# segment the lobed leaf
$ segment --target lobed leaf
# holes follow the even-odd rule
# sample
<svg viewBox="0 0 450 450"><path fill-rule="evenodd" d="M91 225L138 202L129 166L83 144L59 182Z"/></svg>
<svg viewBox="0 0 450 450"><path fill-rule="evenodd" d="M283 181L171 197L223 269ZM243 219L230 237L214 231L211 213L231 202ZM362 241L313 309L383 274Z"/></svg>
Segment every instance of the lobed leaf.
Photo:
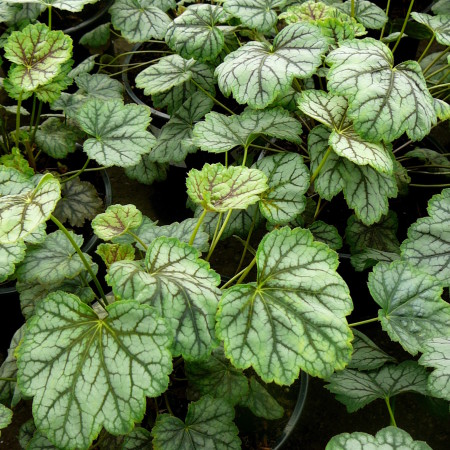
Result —
<svg viewBox="0 0 450 450"><path fill-rule="evenodd" d="M437 42L445 46L450 46L450 12L447 14L442 14L435 16L430 15L424 13L412 12L411 17L418 22L424 25L432 31L435 37Z"/></svg>
<svg viewBox="0 0 450 450"><path fill-rule="evenodd" d="M381 8L374 3L366 0L359 0L354 3L354 17L363 25L367 28L374 29L379 29L383 27L388 21L388 17L382 8ZM335 6L344 12L349 15L351 14L351 8L352 4L351 0L349 0L341 4L336 4Z"/></svg>

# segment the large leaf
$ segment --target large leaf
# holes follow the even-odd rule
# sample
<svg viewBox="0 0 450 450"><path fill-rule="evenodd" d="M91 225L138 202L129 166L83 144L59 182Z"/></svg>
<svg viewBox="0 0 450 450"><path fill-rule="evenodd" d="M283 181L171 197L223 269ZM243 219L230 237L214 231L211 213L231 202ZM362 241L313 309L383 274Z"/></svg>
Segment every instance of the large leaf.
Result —
<svg viewBox="0 0 450 450"><path fill-rule="evenodd" d="M72 50L72 41L70 37L66 35L61 31L50 31L46 25L39 23L34 24L30 24L21 31L15 31L11 33L4 47L5 53L5 58L16 64L10 70L8 76L11 83L25 91L33 91L39 86L47 83L53 79L59 72L63 63L70 58Z"/></svg>
<svg viewBox="0 0 450 450"><path fill-rule="evenodd" d="M411 17L418 22L428 27L432 31L435 36L437 42L445 46L450 46L450 12L449 14L434 16L422 13L412 12Z"/></svg>
<svg viewBox="0 0 450 450"><path fill-rule="evenodd" d="M147 131L150 121L150 110L145 106L133 104L124 105L122 101L114 99L104 101L95 98L86 101L80 109L77 116L80 125L84 131L93 137L86 140L83 147L88 156L102 165L108 166L115 165L122 167L130 167L138 163L142 155L149 153L155 142L153 135Z"/></svg>
<svg viewBox="0 0 450 450"><path fill-rule="evenodd" d="M166 42L170 48L185 58L193 58L199 61L205 61L214 60L222 50L224 43L224 33L232 31L234 27L219 25L230 18L229 14L224 11L222 7L216 5L202 4L191 5L169 25L165 38Z"/></svg>
<svg viewBox="0 0 450 450"><path fill-rule="evenodd" d="M152 430L153 442L153 448L156 450L192 450L203 448L222 450L237 450L241 448L241 443L238 437L238 430L233 421L234 417L234 411L232 406L224 400L220 399L214 399L210 396L206 396L194 403L189 404L185 422L172 415L164 414L158 416L156 423Z"/></svg>
<svg viewBox="0 0 450 450"><path fill-rule="evenodd" d="M188 195L194 203L199 204L205 209L216 212L226 212L232 209L245 209L250 205L258 201L261 193L267 190L267 178L265 174L259 170L240 166L231 166L227 168L218 163L212 165L206 163L201 170L193 169L188 173L188 177L186 182Z"/></svg>
<svg viewBox="0 0 450 450"><path fill-rule="evenodd" d="M198 123L194 128L195 143L203 150L217 153L227 151L237 146L247 147L260 135L275 137L297 143L301 143L300 135L302 131L300 122L290 116L289 112L281 108L276 108L268 110L256 110L248 109L239 115L228 116L214 112L207 114L204 121Z"/></svg>
<svg viewBox="0 0 450 450"><path fill-rule="evenodd" d="M46 285L54 284L63 282L66 278L73 278L82 272L85 268L81 259L76 252L71 243L62 231L58 230L48 235L43 243L29 249L23 262L17 270L17 277L20 282L30 283L35 282ZM83 240L82 236L77 235L70 231L69 232L71 236L79 247L81 247ZM91 260L90 255L84 254L85 258L89 261Z"/></svg>
<svg viewBox="0 0 450 450"><path fill-rule="evenodd" d="M423 354L419 360L419 364L436 369L429 375L428 386L430 391L435 397L444 398L450 401L450 338L437 338L427 341L423 346Z"/></svg>
<svg viewBox="0 0 450 450"><path fill-rule="evenodd" d="M325 450L347 450L354 449L371 448L375 449L392 450L406 449L411 450L433 450L424 441L416 441L405 431L397 427L390 426L382 429L375 436L365 433L360 432L348 433L343 433L333 437L328 443Z"/></svg>
<svg viewBox="0 0 450 450"><path fill-rule="evenodd" d="M352 309L348 288L336 271L338 263L337 254L322 243L314 242L310 231L298 228L291 230L286 227L273 231L265 236L259 245L256 257L258 272L257 282L232 287L223 294L219 307L216 330L219 338L224 340L225 352L235 367L245 369L252 366L265 383L274 381L280 384L291 384L298 376L300 368L313 376L328 377L334 370L342 369L350 359L352 335L345 318Z"/></svg>
<svg viewBox="0 0 450 450"><path fill-rule="evenodd" d="M364 0L359 0L354 2L354 14L355 18L367 28L372 29L379 29L383 27L386 23L388 21L388 17L382 9L372 2ZM349 0L344 3L335 6L340 9L344 12L349 15L351 14L352 1Z"/></svg>
<svg viewBox="0 0 450 450"><path fill-rule="evenodd" d="M47 7L51 6L58 9L65 10L73 12L78 12L82 10L86 4L95 3L99 0L4 0L8 3L38 3L43 5Z"/></svg>
<svg viewBox="0 0 450 450"><path fill-rule="evenodd" d="M0 261L3 263L0 267L0 283L4 282L8 277L10 275L14 273L16 264L20 263L25 257L26 245L24 242L20 240L16 242L11 244L0 244Z"/></svg>
<svg viewBox="0 0 450 450"><path fill-rule="evenodd" d="M153 39L163 39L168 26L171 22L170 18L165 12L160 9L161 1L155 0L117 0L109 10L111 17L111 21L114 27L121 31L123 37L130 42L144 42Z"/></svg>
<svg viewBox="0 0 450 450"><path fill-rule="evenodd" d="M6 244L15 243L30 234L49 218L55 208L60 196L60 186L58 180L50 174L46 174L40 180L35 188L26 190L20 194L14 195L5 195L0 197L0 244Z"/></svg>
<svg viewBox="0 0 450 450"><path fill-rule="evenodd" d="M204 117L213 107L213 101L202 93L198 91L183 104L163 127L155 145L149 156L151 160L159 163L178 162L184 161L188 153L192 153L196 151L198 147L192 140L194 123Z"/></svg>
<svg viewBox="0 0 450 450"><path fill-rule="evenodd" d="M144 262L120 261L111 265L107 279L117 297L125 299L132 299L154 306L169 323L175 336L172 348L174 355L182 354L185 359L195 359L205 357L210 353L215 337L214 333L215 315L219 298L220 292L216 286L220 283L220 276L210 269L209 264L199 258L199 253L196 249L173 238L159 237L149 245Z"/></svg>
<svg viewBox="0 0 450 450"><path fill-rule="evenodd" d="M223 5L225 10L235 17L239 18L244 25L262 32L270 32L273 28L277 21L277 14L275 10L283 6L286 2L286 0L225 0Z"/></svg>
<svg viewBox="0 0 450 450"><path fill-rule="evenodd" d="M83 303L74 295L56 291L37 304L35 315L29 323L26 335L18 352L18 384L26 396L33 396L33 414L36 425L56 445L67 449L88 448L103 426L109 433L124 434L132 430L134 422L139 422L144 418L146 396L156 397L166 390L169 382L168 376L172 369L171 355L168 349L171 342L171 335L164 321L158 317L153 309L134 301L116 302L107 307L108 318L101 320L91 308Z"/></svg>
<svg viewBox="0 0 450 450"><path fill-rule="evenodd" d="M337 399L346 406L348 412L354 412L377 399L388 399L405 392L414 392L427 395L427 383L428 375L425 369L412 361L404 361L398 365L388 364L377 370L366 372L350 369L335 373L328 379L329 384L325 386L328 390L335 394Z"/></svg>
<svg viewBox="0 0 450 450"><path fill-rule="evenodd" d="M412 140L419 140L429 133L432 125L436 123L436 116L433 105L433 100L427 88L426 83L419 64L415 61L406 61L394 67L394 61L392 53L386 45L372 38L367 38L362 40L349 40L328 55L326 61L331 66L327 76L329 89L332 93L346 97L349 104L347 115L353 120L355 129L361 136L370 141L377 142L381 141L390 142L405 132Z"/></svg>
<svg viewBox="0 0 450 450"><path fill-rule="evenodd" d="M263 194L259 204L260 210L262 214L270 223L277 224L286 224L291 221L305 209L306 205L306 199L305 194L309 187L310 183L309 172L300 155L292 153L280 153L272 156L268 156L255 163L253 167L265 173L268 179L268 183L269 189Z"/></svg>
<svg viewBox="0 0 450 450"><path fill-rule="evenodd" d="M395 261L389 265L384 263L379 263L370 275L368 284L372 297L382 308L379 312L379 317L384 330L388 332L391 339L401 344L403 348L413 355L422 350L423 343L429 339L446 336L450 336L450 305L441 298L442 292L442 285L433 277L420 271L403 261Z"/></svg>
<svg viewBox="0 0 450 450"><path fill-rule="evenodd" d="M329 46L318 28L311 24L303 23L289 25L280 32L275 38L272 46L264 42L249 42L227 56L222 64L217 67L216 72L220 89L227 96L232 93L238 103L246 103L254 108L261 109L272 103L279 94L287 91L294 78L309 78L321 63L323 55Z"/></svg>
<svg viewBox="0 0 450 450"><path fill-rule="evenodd" d="M441 194L436 195L431 198L428 205L428 217L421 218L411 225L408 231L408 238L402 243L401 248L402 258L426 272L431 274L440 280L444 285L448 286L450 281L450 231L448 226L450 219L450 189L444 189Z"/></svg>

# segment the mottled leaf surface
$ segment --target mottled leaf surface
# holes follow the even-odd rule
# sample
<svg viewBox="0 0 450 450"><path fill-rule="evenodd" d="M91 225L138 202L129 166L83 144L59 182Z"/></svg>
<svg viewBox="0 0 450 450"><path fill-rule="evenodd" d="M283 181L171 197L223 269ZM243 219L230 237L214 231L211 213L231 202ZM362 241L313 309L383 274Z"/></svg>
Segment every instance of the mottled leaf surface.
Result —
<svg viewBox="0 0 450 450"><path fill-rule="evenodd" d="M418 22L428 27L432 31L435 36L437 42L445 46L450 46L450 13L446 14L442 14L435 16L423 13L416 12L412 12L411 17Z"/></svg>
<svg viewBox="0 0 450 450"><path fill-rule="evenodd" d="M374 266L379 262L384 262L389 263L399 259L400 255L399 253L382 251L370 248L366 248L358 253L351 256L351 263L355 270L360 272Z"/></svg>
<svg viewBox="0 0 450 450"><path fill-rule="evenodd" d="M380 29L385 25L388 20L388 18L383 9L378 6L374 3L369 1L363 0L359 0L354 2L354 17L363 25L367 28L372 29ZM344 12L349 15L351 14L351 3L353 3L349 0L341 4L337 4L336 7L340 9Z"/></svg>
<svg viewBox="0 0 450 450"><path fill-rule="evenodd" d="M134 260L135 256L135 252L134 247L130 244L115 244L103 243L98 245L96 252L103 260L107 268L109 268L111 264L117 261L128 260Z"/></svg>
<svg viewBox="0 0 450 450"><path fill-rule="evenodd" d="M49 6L59 9L74 12L78 12L82 10L86 4L94 3L98 0L6 0L6 2L13 3L38 3L48 7Z"/></svg>
<svg viewBox="0 0 450 450"><path fill-rule="evenodd" d="M25 257L26 246L24 242L20 240L16 242L11 244L0 244L0 259L1 263L0 270L0 283L4 282L8 277L8 276L13 274L15 270L16 264L20 263Z"/></svg>
<svg viewBox="0 0 450 450"><path fill-rule="evenodd" d="M332 225L326 223L322 221L317 220L308 226L309 231L311 232L315 240L327 244L331 249L335 250L339 250L343 246L343 242L336 227Z"/></svg>
<svg viewBox="0 0 450 450"><path fill-rule="evenodd" d="M125 173L129 179L140 181L139 182L147 185L151 185L157 181L164 181L167 177L168 164L155 162L151 160L151 153L149 154L144 154L138 164L130 167L125 167Z"/></svg>
<svg viewBox="0 0 450 450"><path fill-rule="evenodd" d="M12 421L13 413L13 411L8 408L4 405L0 403L0 430L7 427Z"/></svg>
<svg viewBox="0 0 450 450"><path fill-rule="evenodd" d="M108 22L100 25L91 30L86 33L80 38L79 43L88 47L93 48L97 48L103 46L107 44L110 38L111 33L110 26L112 25ZM94 57L97 55L93 55ZM90 70L86 71L89 72Z"/></svg>

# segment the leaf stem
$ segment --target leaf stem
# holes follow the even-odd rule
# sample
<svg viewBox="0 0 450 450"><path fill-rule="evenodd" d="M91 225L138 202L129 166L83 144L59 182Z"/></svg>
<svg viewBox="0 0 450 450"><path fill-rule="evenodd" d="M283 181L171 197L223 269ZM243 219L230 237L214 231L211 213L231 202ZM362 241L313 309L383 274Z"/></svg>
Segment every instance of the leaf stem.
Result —
<svg viewBox="0 0 450 450"><path fill-rule="evenodd" d="M242 274L236 283L236 284L240 284L246 277L256 263L256 255L251 262L242 273Z"/></svg>
<svg viewBox="0 0 450 450"><path fill-rule="evenodd" d="M101 297L101 302L104 309L108 303L105 296L104 292L96 276L91 267L80 248L76 243L68 231L60 221L55 217L51 214L50 218L55 224L64 234L70 242L77 253L86 269L94 282L99 293Z"/></svg>
<svg viewBox="0 0 450 450"><path fill-rule="evenodd" d="M352 323L347 326L351 327L354 327L367 324L379 321L379 318L377 317L369 319L363 321Z"/></svg>
<svg viewBox="0 0 450 450"><path fill-rule="evenodd" d="M321 169L322 169L331 152L331 146L329 146L324 156L319 164L319 165L311 177L310 181L311 185L315 180L319 174Z"/></svg>
<svg viewBox="0 0 450 450"><path fill-rule="evenodd" d="M16 382L16 378L6 378L0 377L0 381L12 382Z"/></svg>
<svg viewBox="0 0 450 450"><path fill-rule="evenodd" d="M450 187L450 184L418 184L410 183L409 186L417 187L432 188L445 188Z"/></svg>
<svg viewBox="0 0 450 450"><path fill-rule="evenodd" d="M238 278L247 270L247 267L246 267L237 273L222 286L221 285L221 289L226 289L230 285Z"/></svg>
<svg viewBox="0 0 450 450"><path fill-rule="evenodd" d="M210 247L210 249L206 258L205 257L206 261L210 261L209 260L223 233L230 218L233 211L231 208L227 213L227 214L223 223L216 238L215 239L212 243Z"/></svg>
<svg viewBox="0 0 450 450"><path fill-rule="evenodd" d="M52 27L52 6L50 5L48 5L48 27L51 31Z"/></svg>
<svg viewBox="0 0 450 450"><path fill-rule="evenodd" d="M383 26L379 38L380 42L383 37L385 30L386 25L387 21ZM385 13L387 17L389 15L390 5L390 1L392 0L388 0Z"/></svg>
<svg viewBox="0 0 450 450"><path fill-rule="evenodd" d="M60 183L65 183L68 181L78 177L80 175L85 171L90 161L90 157L89 159L88 157L85 163L81 169L77 171L72 175L67 178L60 180Z"/></svg>
<svg viewBox="0 0 450 450"><path fill-rule="evenodd" d="M319 200L318 200L316 208L313 219L315 221L318 216L320 212L320 208L322 199L319 195Z"/></svg>
<svg viewBox="0 0 450 450"><path fill-rule="evenodd" d="M41 114L42 112L43 103L40 99L38 109L36 120L33 131L30 141L31 141L31 144L33 144L35 140L35 137L40 121Z"/></svg>
<svg viewBox="0 0 450 450"><path fill-rule="evenodd" d="M242 165L244 168L246 163L248 152L248 150L249 144L248 144L244 146L244 153Z"/></svg>
<svg viewBox="0 0 450 450"><path fill-rule="evenodd" d="M36 111L36 103L37 97L35 93L34 92L33 98L32 109L29 126L29 133L31 133L35 115Z"/></svg>
<svg viewBox="0 0 450 450"><path fill-rule="evenodd" d="M355 0L351 0L351 17L354 18L355 16Z"/></svg>
<svg viewBox="0 0 450 450"><path fill-rule="evenodd" d="M391 409L390 401L389 397L385 397L385 402L388 409L389 414L392 426L397 427L397 426L392 408Z"/></svg>
<svg viewBox="0 0 450 450"><path fill-rule="evenodd" d="M440 59L448 52L450 51L450 47L448 47L445 49L436 56L422 72L424 73L422 74L426 74L435 63Z"/></svg>
<svg viewBox="0 0 450 450"><path fill-rule="evenodd" d="M449 75L450 71L449 69L450 67L449 65L446 65L426 76L425 79L429 82L431 82L430 78L445 70L448 70L448 72L446 72L444 76L445 78Z"/></svg>
<svg viewBox="0 0 450 450"><path fill-rule="evenodd" d="M193 245L195 238L199 229L201 225L202 224L207 212L208 212L207 209L204 208L204 209L198 220L196 225L191 236L189 241L189 245Z"/></svg>
<svg viewBox="0 0 450 450"><path fill-rule="evenodd" d="M170 406L167 395L166 393L163 394L165 403L167 409L170 414L170 415L174 416L174 414Z"/></svg>
<svg viewBox="0 0 450 450"><path fill-rule="evenodd" d="M189 81L192 81L194 85L209 97L215 103L220 106L232 115L236 114L230 109L218 100L194 80L192 79Z"/></svg>
<svg viewBox="0 0 450 450"><path fill-rule="evenodd" d="M145 252L147 251L148 247L136 234L129 230L127 230L126 234L130 235L131 237L143 247Z"/></svg>
<svg viewBox="0 0 450 450"><path fill-rule="evenodd" d="M435 35L434 33L431 39L430 39L428 44L417 61L419 63L420 63L427 53L435 39Z"/></svg>
<svg viewBox="0 0 450 450"><path fill-rule="evenodd" d="M430 87L429 90L434 89L443 88L441 87L446 87L450 86L450 83L443 83L445 84L440 84L433 86Z"/></svg>
<svg viewBox="0 0 450 450"><path fill-rule="evenodd" d="M21 91L19 96L16 113L16 129L14 139L16 147L19 148L19 143L20 123L20 112L22 100L22 95L23 91Z"/></svg>
<svg viewBox="0 0 450 450"><path fill-rule="evenodd" d="M82 172L89 172L105 170L106 169L110 167L108 166L101 166L99 167L98 167L86 169ZM79 170L73 170L75 171L71 171L61 174L60 177L63 177L79 173Z"/></svg>
<svg viewBox="0 0 450 450"><path fill-rule="evenodd" d="M259 207L257 206L253 215L252 220L251 226L248 233L247 238L245 242L244 249L238 266L236 270L235 274L239 272L241 268L244 261L244 259L248 249L250 240L254 229L256 220L257 214L259 210Z"/></svg>
<svg viewBox="0 0 450 450"><path fill-rule="evenodd" d="M392 54L393 54L398 46L403 35L409 18L411 12L414 4L414 0L411 0L408 10L401 29L400 33L392 50L391 49Z"/></svg>

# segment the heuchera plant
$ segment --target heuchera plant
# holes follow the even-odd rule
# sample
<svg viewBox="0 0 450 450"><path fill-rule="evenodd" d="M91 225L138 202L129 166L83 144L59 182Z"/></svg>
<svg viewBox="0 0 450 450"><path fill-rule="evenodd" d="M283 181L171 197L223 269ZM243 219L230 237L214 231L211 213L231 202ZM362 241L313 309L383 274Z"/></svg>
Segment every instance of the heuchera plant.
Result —
<svg viewBox="0 0 450 450"><path fill-rule="evenodd" d="M397 218L388 201L406 193L417 170L443 179L450 165L447 154L412 144L423 140L437 124L448 120L450 17L446 1L434 2L431 13L412 12L412 1L400 31L390 30L389 12L368 1L225 0L219 4L185 4L161 0L116 0L110 11L112 27L128 41L168 45L135 80L156 107L165 109L172 116L156 138L149 133L149 108L124 102L118 82L104 73L92 74L95 56L70 70L70 38L38 22L10 33L3 46L3 56L12 64L2 86L17 103L17 128L11 132L3 125L4 164L0 172L0 248L15 275L26 323L15 335L0 374L0 427L9 424L12 408L23 398L33 398L33 423L27 424L21 440L26 448L87 449L91 448L232 449L242 446L233 420L235 405L248 407L255 415L271 419L281 417L284 412L264 384L292 385L301 372L328 380L327 388L352 412L377 399L384 399L392 425L372 436L364 433L342 434L331 439L326 450L344 449L356 443L393 448L430 449L397 427L390 401L395 395L410 391L450 401L450 306L442 296L450 281L450 188L429 199L427 215L411 222L404 242L397 239ZM80 250L82 238L64 227L55 212L64 180L48 171L39 175L26 171L21 151L33 154L35 140L20 125L21 103L30 96L49 103L66 118L37 126L33 112L30 133L57 153L54 135L67 137L69 125L82 134L86 155L103 166L121 165L131 177L147 183L164 178L170 163L182 163L189 154L199 150L217 155L217 162L190 171L185 185L196 218L160 227L132 205L113 205L92 220L92 229L104 242L96 249L106 267L106 279L97 276L97 265ZM337 272L343 240L335 224L318 220L327 204L338 204L341 191L349 209L345 237L356 271L370 270L368 285L373 300L379 305L378 317L348 324L353 305L347 282ZM209 262L220 241L237 235L243 254L235 275L224 283ZM430 35L428 43L416 60L402 60L398 48L409 20L417 21ZM378 321L391 340L399 343L411 357L400 364L355 327ZM185 418L172 415L167 393L181 368L188 381L191 402ZM149 406L145 399L163 397L167 413L159 414L151 429L137 427ZM111 33L108 23L81 38L93 47L107 43ZM46 235L45 222L51 219L59 229ZM60 93L74 80L77 92ZM103 72L115 64L111 61L98 65ZM34 2L43 5L87 2ZM106 283L113 292L105 296Z"/></svg>

